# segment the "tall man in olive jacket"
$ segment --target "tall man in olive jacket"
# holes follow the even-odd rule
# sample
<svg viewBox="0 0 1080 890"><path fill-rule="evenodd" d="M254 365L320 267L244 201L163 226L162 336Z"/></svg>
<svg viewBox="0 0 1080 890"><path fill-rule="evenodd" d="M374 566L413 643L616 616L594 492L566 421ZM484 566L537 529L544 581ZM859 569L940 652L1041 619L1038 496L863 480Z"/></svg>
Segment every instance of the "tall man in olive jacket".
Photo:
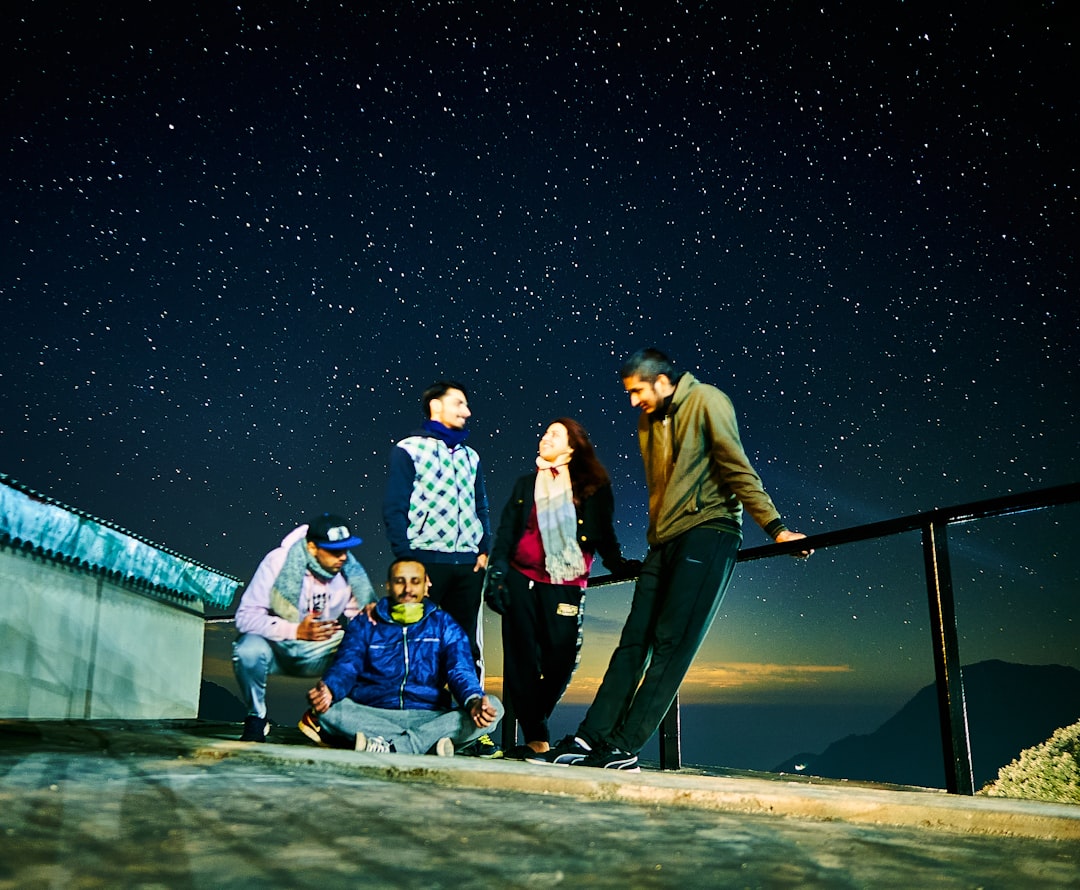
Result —
<svg viewBox="0 0 1080 890"><path fill-rule="evenodd" d="M658 728L707 633L730 582L741 540L741 522L744 509L777 543L806 537L787 529L742 449L732 404L723 392L675 369L669 358L656 349L644 349L632 354L620 371L631 405L641 409L638 432L649 495L648 553L636 585L631 609L601 685L577 733L530 762L639 771L638 752Z"/></svg>

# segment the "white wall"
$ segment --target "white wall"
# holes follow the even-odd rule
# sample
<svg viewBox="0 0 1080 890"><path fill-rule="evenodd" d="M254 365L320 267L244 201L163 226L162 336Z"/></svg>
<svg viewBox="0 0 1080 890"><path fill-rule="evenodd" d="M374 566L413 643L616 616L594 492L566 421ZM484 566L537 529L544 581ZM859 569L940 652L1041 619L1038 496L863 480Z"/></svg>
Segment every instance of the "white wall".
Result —
<svg viewBox="0 0 1080 890"><path fill-rule="evenodd" d="M104 576L0 545L0 717L88 719L194 718L197 714L201 675L204 631L201 601L182 607L152 599Z"/></svg>

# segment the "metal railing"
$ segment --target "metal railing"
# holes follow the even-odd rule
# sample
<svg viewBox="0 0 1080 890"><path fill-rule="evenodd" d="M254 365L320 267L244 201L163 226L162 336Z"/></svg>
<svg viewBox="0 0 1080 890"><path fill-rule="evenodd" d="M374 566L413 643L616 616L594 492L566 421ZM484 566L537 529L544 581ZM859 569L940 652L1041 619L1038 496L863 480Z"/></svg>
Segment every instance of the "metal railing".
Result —
<svg viewBox="0 0 1080 890"><path fill-rule="evenodd" d="M949 525L989 518L1014 515L1080 501L1080 482L990 499L814 535L796 541L744 549L739 553L738 562L792 555L806 549L819 550L917 531L921 531L923 559L930 617L933 656L947 790L952 793L974 795L974 782L967 714L961 670L947 535ZM677 695L658 731L661 769L679 769L681 765L680 705ZM504 735L515 732L512 702L507 702L508 709L504 722ZM590 582L590 589L626 581L600 577Z"/></svg>

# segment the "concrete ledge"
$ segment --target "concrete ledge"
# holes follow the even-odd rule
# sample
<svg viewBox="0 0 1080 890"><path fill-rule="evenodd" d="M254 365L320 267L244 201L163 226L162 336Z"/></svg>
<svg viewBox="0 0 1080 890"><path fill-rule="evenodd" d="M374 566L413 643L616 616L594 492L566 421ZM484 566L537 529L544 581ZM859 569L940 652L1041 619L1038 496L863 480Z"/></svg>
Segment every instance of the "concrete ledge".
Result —
<svg viewBox="0 0 1080 890"><path fill-rule="evenodd" d="M0 832L13 852L0 868L0 887L53 886L274 887L610 887L1047 887L1073 886L1080 871L1077 808L953 797L942 792L707 770L632 775L474 759L361 754L313 747L294 726L274 725L270 744L238 743L239 724L190 720L0 720Z"/></svg>
<svg viewBox="0 0 1080 890"><path fill-rule="evenodd" d="M646 771L634 774L569 767L551 767L506 760L488 761L465 757L441 758L430 756L369 754L315 747L290 728L276 730L294 744L234 742L238 727L228 724L207 724L196 721L46 721L0 720L0 738L6 748L104 751L113 756L182 757L207 761L234 759L293 769L318 769L334 773L400 782L545 795L563 795L582 800L629 803L797 819L919 829L962 835L995 836L1050 840L1080 840L1080 807L1031 801L951 795L936 789L887 787L833 780L760 774L706 775L699 772Z"/></svg>
<svg viewBox="0 0 1080 890"><path fill-rule="evenodd" d="M382 755L279 744L257 744L190 738L189 756L204 758L238 757L283 765L305 765L396 781L426 782L442 785L550 795L565 795L586 800L620 802L827 821L832 820L880 826L907 827L962 834L992 835L1059 840L1080 840L1080 807L1031 801L951 795L934 789L886 789L854 783L780 777L725 777L654 771L631 774L570 767L549 767L514 761L485 761L466 757L440 758L410 755Z"/></svg>

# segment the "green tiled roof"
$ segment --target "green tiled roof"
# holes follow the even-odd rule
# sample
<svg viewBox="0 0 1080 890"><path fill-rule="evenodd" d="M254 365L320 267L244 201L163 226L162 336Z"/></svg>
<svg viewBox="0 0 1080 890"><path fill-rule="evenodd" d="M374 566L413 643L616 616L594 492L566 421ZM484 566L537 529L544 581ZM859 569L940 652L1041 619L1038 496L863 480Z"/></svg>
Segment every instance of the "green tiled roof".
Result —
<svg viewBox="0 0 1080 890"><path fill-rule="evenodd" d="M108 522L59 503L24 486L4 474L0 474L0 540L15 542L72 562L79 562L92 569L107 572L157 588L172 592L188 600L196 599L210 605L225 607L231 603L240 581L146 540Z"/></svg>

